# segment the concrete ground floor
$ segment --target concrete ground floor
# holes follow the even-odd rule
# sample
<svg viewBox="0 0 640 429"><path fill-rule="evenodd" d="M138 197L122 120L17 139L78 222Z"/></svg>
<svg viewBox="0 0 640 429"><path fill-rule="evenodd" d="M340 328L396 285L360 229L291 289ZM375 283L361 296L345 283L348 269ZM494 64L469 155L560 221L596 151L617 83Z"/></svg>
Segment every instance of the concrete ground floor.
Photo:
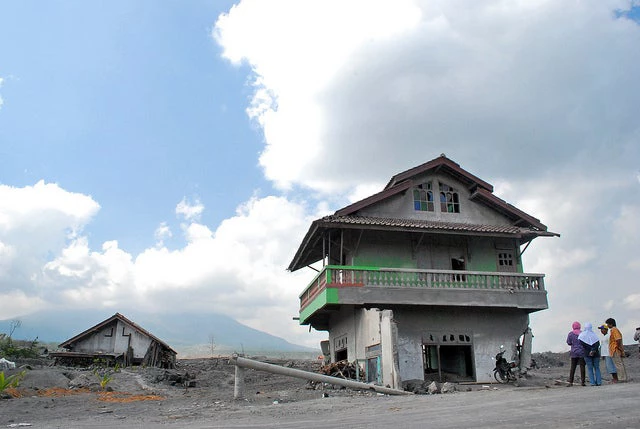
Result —
<svg viewBox="0 0 640 429"><path fill-rule="evenodd" d="M419 380L445 382L489 382L494 381L495 355L504 347L507 360L522 358L525 367L530 360L531 346L531 333L529 329L529 315L525 310L469 307L446 307L400 306L388 308L365 308L353 306L343 306L330 317L327 353L333 362L342 360L357 361L364 372L365 380L401 389L403 382Z"/></svg>

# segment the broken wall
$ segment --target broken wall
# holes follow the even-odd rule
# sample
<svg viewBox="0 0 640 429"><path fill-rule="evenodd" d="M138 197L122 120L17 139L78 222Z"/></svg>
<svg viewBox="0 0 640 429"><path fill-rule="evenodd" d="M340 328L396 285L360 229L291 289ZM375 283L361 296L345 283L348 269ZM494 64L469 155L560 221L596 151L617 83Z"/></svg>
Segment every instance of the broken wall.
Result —
<svg viewBox="0 0 640 429"><path fill-rule="evenodd" d="M458 347L471 347L471 358L475 380L479 382L494 382L493 371L495 364L495 356L500 350L500 346L504 345L507 350L504 357L510 360L516 356L516 341L528 327L528 314L522 311L514 310L471 308L450 308L446 309L432 308L417 309L406 307L394 309L394 318L397 322L398 332L397 344L399 373L401 380L424 379L423 344L427 343ZM452 361L443 364L443 368L453 370L450 366L460 365L460 362L455 362L456 357L452 357Z"/></svg>
<svg viewBox="0 0 640 429"><path fill-rule="evenodd" d="M93 353L98 352L119 354L126 353L130 345L134 352L133 357L136 359L143 359L152 339L129 325L119 320L116 322L103 327L98 331L82 339L75 344L72 350L76 352Z"/></svg>
<svg viewBox="0 0 640 429"><path fill-rule="evenodd" d="M351 306L342 306L340 310L331 317L329 336L331 358L332 362L343 359L347 359L352 362L357 360L365 375L373 368L367 366L370 360L379 358L377 365L380 372L379 377L373 380L392 387L398 388L398 377L397 360L395 356L396 330L393 320L393 313L389 311L381 311L377 309L358 308Z"/></svg>

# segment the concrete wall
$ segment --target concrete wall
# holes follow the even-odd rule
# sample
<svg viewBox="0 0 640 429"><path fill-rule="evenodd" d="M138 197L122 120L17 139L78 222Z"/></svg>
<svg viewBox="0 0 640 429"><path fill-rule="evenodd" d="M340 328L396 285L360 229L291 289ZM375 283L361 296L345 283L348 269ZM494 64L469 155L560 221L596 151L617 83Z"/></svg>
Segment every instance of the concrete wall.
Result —
<svg viewBox="0 0 640 429"><path fill-rule="evenodd" d="M500 225L511 225L510 220L505 216L479 203L469 200L470 193L462 183L449 176L436 174L414 177L413 182L417 184L431 180L436 208L434 212L418 211L414 209L412 189L387 199L379 203L360 210L358 214L363 216L394 217L409 219L424 219L449 222ZM456 189L459 196L460 208L460 213L444 213L440 211L440 205L438 185L440 181Z"/></svg>
<svg viewBox="0 0 640 429"><path fill-rule="evenodd" d="M466 270L489 271L497 271L497 248L512 250L516 259L516 272L522 272L519 256L519 247L515 240L486 237L459 237L443 234L426 234L421 237L417 234L404 234L400 232L386 233L379 231L351 231L346 234L345 241L347 245L345 252L346 260L353 265L430 269L452 269L451 258L464 258ZM435 174L415 178L415 183L432 182L435 201L435 212L415 211L412 190L394 196L359 211L358 215L366 216L428 220L459 223L497 225L512 225L511 221L505 216L479 203L469 200L470 193L463 184L448 176ZM460 213L445 213L440 211L438 184L440 181L455 188L459 196Z"/></svg>
<svg viewBox="0 0 640 429"><path fill-rule="evenodd" d="M517 242L513 239L471 236L472 237L431 234L411 234L399 232L365 231L346 231L344 253L347 263L357 266L372 266L417 269L441 269L448 270L452 269L451 259L456 258L464 258L466 271L498 271L497 262L498 249L508 249L514 254L516 265L515 272L524 272L519 257L519 248Z"/></svg>
<svg viewBox="0 0 640 429"><path fill-rule="evenodd" d="M460 335L469 335L471 340L476 381L481 382L494 381L493 372L495 365L495 355L503 344L507 350L505 357L509 360L516 355L516 341L528 327L528 314L522 311L474 308L454 308L450 309L403 307L394 309L394 315L398 328L398 357L401 380L422 379L424 372L422 357L422 349L423 339L429 339L430 335L453 334L456 339Z"/></svg>
<svg viewBox="0 0 640 429"><path fill-rule="evenodd" d="M366 356L365 348L377 344L382 344L382 380L384 385L400 387L402 381L420 379L424 379L423 355L423 343L433 337L453 335L456 339L460 335L468 336L472 341L454 344L471 346L475 382L494 382L493 371L495 364L495 356L500 350L500 346L504 345L507 350L505 356L508 360L516 358L516 342L528 327L529 318L527 312L504 310L488 310L469 308L461 308L453 309L402 307L391 310L365 309L343 306L341 310L332 317L329 337L332 361L335 360L335 339L347 336L347 359L352 362L356 360L365 368Z"/></svg>
<svg viewBox="0 0 640 429"><path fill-rule="evenodd" d="M134 329L129 325L119 320L117 322L104 327L99 331L86 338L81 341L74 347L73 351L91 353L96 352L113 353L117 354L126 353L129 344L134 352L134 358L144 358L146 352L152 341L150 337Z"/></svg>
<svg viewBox="0 0 640 429"><path fill-rule="evenodd" d="M347 354L347 359L352 362L357 360L363 371L366 371L367 348L380 344L381 371L382 384L395 388L399 388L399 373L397 365L397 359L396 342L397 332L392 312L373 309L355 308L351 306L342 306L339 312L331 316L329 336L331 359L334 363L338 344L343 344L343 340L346 336Z"/></svg>

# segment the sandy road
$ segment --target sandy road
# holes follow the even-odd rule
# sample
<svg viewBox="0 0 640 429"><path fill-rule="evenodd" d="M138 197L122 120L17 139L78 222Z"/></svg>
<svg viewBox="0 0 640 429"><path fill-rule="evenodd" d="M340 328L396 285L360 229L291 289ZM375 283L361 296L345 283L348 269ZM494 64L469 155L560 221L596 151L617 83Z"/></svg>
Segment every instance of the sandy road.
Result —
<svg viewBox="0 0 640 429"><path fill-rule="evenodd" d="M586 427L613 428L640 428L640 414L638 407L640 384L632 383L595 387L518 388L511 386L499 386L495 389L485 391L465 392L444 395L333 397L281 404L253 405L238 403L230 405L207 403L201 397L198 404L177 404L168 409L169 404L146 404L147 408L138 412L127 404L111 407L96 408L79 398L70 399L78 402L74 407L79 411L68 415L37 413L23 416L32 428L186 428L194 429L219 428L392 428L400 429L419 428L582 428ZM23 406L30 406L27 400Z"/></svg>

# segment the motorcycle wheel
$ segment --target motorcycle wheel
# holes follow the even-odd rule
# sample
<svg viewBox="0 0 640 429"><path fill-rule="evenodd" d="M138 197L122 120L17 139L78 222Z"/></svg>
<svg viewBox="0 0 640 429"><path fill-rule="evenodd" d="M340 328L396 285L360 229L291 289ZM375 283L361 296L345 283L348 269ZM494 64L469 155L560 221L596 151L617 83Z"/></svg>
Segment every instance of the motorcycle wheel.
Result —
<svg viewBox="0 0 640 429"><path fill-rule="evenodd" d="M508 383L509 379L507 374L503 373L500 371L496 369L495 371L494 369L494 377L499 383L504 384Z"/></svg>
<svg viewBox="0 0 640 429"><path fill-rule="evenodd" d="M517 380L517 376L511 371L510 370L507 374L508 381L515 381Z"/></svg>

